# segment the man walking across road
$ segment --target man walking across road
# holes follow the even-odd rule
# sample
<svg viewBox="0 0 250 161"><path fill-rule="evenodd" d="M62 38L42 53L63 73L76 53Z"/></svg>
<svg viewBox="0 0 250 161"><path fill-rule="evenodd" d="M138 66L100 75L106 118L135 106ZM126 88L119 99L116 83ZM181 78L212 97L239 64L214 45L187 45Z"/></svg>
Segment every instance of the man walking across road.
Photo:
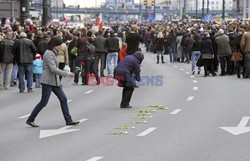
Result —
<svg viewBox="0 0 250 161"><path fill-rule="evenodd" d="M33 59L35 58L36 52L36 48L32 40L27 39L27 37L26 33L22 32L21 34L20 32L20 39L16 40L13 46L13 51L16 57L16 61L18 65L19 71L19 87L20 93L23 93L25 89L25 81L24 77L26 72L27 78L27 86L28 92L34 92L32 91L33 73Z"/></svg>

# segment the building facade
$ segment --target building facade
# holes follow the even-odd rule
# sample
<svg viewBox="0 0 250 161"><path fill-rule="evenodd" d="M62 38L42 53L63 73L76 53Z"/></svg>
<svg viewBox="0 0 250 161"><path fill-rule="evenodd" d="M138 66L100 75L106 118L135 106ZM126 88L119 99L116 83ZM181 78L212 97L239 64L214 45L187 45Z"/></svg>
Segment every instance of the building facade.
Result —
<svg viewBox="0 0 250 161"><path fill-rule="evenodd" d="M20 16L20 2L17 0L0 0L0 19L4 17L7 18L12 19L10 18L18 19Z"/></svg>

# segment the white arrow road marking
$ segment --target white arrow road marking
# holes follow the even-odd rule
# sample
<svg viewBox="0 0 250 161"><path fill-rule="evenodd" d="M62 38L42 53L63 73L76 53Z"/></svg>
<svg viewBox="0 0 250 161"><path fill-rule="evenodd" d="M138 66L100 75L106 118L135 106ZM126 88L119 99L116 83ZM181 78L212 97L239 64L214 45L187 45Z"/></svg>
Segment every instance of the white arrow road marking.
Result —
<svg viewBox="0 0 250 161"><path fill-rule="evenodd" d="M198 81L197 80L193 80L193 83L198 83Z"/></svg>
<svg viewBox="0 0 250 161"><path fill-rule="evenodd" d="M49 137L58 135L62 134L76 131L81 130L79 129L68 129L74 126L65 126L63 127L58 129L52 130L40 130L40 135L39 137L40 139ZM79 120L80 122L81 123L88 120L89 119L83 119Z"/></svg>
<svg viewBox="0 0 250 161"><path fill-rule="evenodd" d="M72 102L74 100L67 100L68 103Z"/></svg>
<svg viewBox="0 0 250 161"><path fill-rule="evenodd" d="M179 69L182 71L185 69L181 68Z"/></svg>
<svg viewBox="0 0 250 161"><path fill-rule="evenodd" d="M238 135L243 134L249 132L250 132L250 127L246 127L247 124L250 118L250 117L243 117L241 121L240 122L237 127L219 127L222 129L232 134L237 136Z"/></svg>
<svg viewBox="0 0 250 161"><path fill-rule="evenodd" d="M94 92L93 91L95 90L89 90L84 93L87 94Z"/></svg>
<svg viewBox="0 0 250 161"><path fill-rule="evenodd" d="M188 72L186 72L186 74L191 74Z"/></svg>
<svg viewBox="0 0 250 161"><path fill-rule="evenodd" d="M193 87L193 90L198 90L198 87Z"/></svg>
<svg viewBox="0 0 250 161"><path fill-rule="evenodd" d="M174 115L175 115L181 111L183 109L177 109L175 110L169 114Z"/></svg>
<svg viewBox="0 0 250 161"><path fill-rule="evenodd" d="M187 101L192 101L194 98L194 96L189 96L187 99Z"/></svg>
<svg viewBox="0 0 250 161"><path fill-rule="evenodd" d="M95 157L92 158L87 160L88 161L97 161L104 158L105 157L99 156Z"/></svg>
<svg viewBox="0 0 250 161"><path fill-rule="evenodd" d="M194 78L196 77L192 75L192 76L189 77Z"/></svg>
<svg viewBox="0 0 250 161"><path fill-rule="evenodd" d="M23 119L28 117L32 114L28 114L23 116L22 116L17 119Z"/></svg>
<svg viewBox="0 0 250 161"><path fill-rule="evenodd" d="M138 136L145 136L157 129L156 127L153 127L149 128L143 132L137 135Z"/></svg>

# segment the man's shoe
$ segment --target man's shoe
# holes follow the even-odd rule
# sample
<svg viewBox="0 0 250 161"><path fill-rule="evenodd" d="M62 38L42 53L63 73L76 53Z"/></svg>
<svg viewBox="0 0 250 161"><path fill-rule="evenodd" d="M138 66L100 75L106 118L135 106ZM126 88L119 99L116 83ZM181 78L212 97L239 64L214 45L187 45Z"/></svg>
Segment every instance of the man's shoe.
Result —
<svg viewBox="0 0 250 161"><path fill-rule="evenodd" d="M32 127L40 127L37 125L33 122L26 121L26 124L30 125Z"/></svg>
<svg viewBox="0 0 250 161"><path fill-rule="evenodd" d="M132 108L132 106L128 106L130 105L126 106L120 106L120 108Z"/></svg>
<svg viewBox="0 0 250 161"><path fill-rule="evenodd" d="M72 125L76 125L80 123L79 121L72 121L65 124L68 126Z"/></svg>

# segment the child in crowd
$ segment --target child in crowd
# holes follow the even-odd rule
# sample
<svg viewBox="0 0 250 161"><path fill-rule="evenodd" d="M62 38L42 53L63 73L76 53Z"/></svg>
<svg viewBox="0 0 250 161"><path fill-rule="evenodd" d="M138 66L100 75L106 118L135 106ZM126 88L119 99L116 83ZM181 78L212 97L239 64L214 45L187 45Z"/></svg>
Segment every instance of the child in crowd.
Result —
<svg viewBox="0 0 250 161"><path fill-rule="evenodd" d="M121 61L126 57L127 53L127 44L126 43L122 43L122 49L120 50L119 57L119 61Z"/></svg>
<svg viewBox="0 0 250 161"><path fill-rule="evenodd" d="M40 79L43 69L43 60L40 58L42 58L40 54L36 54L35 58L36 58L33 62L33 73L35 74L36 82L36 88L40 88L40 83L41 85L40 80Z"/></svg>

